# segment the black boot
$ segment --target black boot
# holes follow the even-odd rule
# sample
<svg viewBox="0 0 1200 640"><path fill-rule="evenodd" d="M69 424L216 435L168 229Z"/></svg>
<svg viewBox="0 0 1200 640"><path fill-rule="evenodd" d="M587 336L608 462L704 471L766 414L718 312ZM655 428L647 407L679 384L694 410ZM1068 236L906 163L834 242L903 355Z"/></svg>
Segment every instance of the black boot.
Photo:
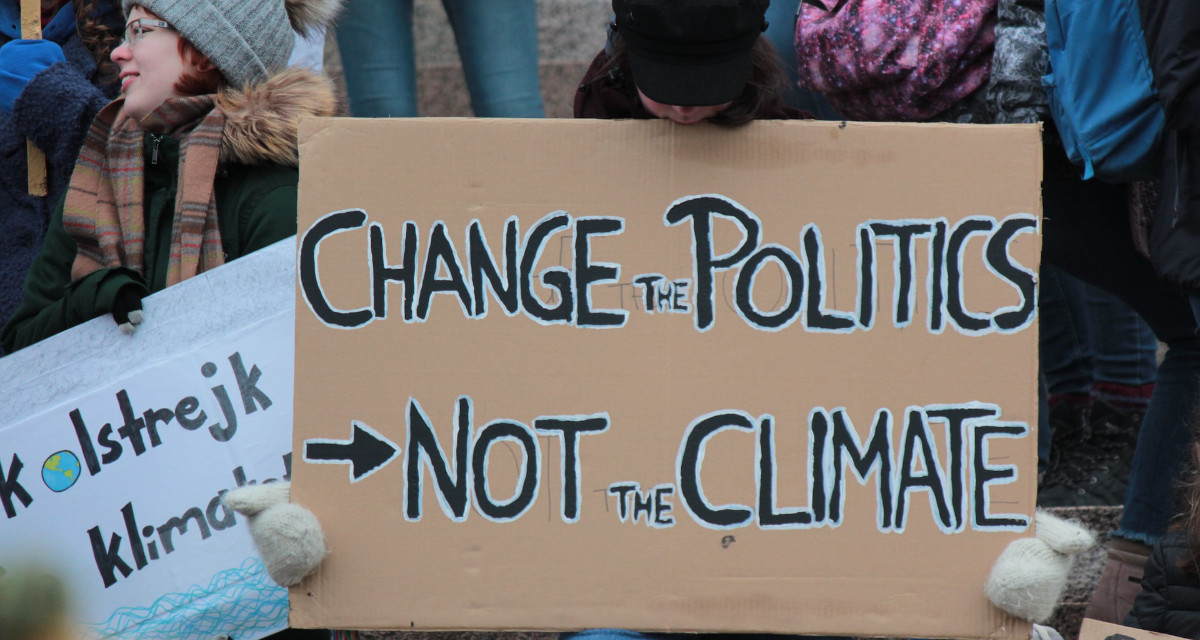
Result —
<svg viewBox="0 0 1200 640"><path fill-rule="evenodd" d="M1075 490L1075 478L1081 476L1079 454L1079 449L1089 438L1088 421L1089 405L1076 402L1065 401L1055 404L1050 410L1049 424L1052 432L1052 441L1047 470L1040 482L1037 503L1039 507L1065 506L1070 504Z"/></svg>
<svg viewBox="0 0 1200 640"><path fill-rule="evenodd" d="M1141 412L1123 412L1103 400L1095 400L1087 413L1084 428L1085 437L1082 441L1067 443L1069 449L1062 451L1066 458L1060 465L1061 470L1054 485L1047 484L1045 491L1039 491L1038 506L1117 506L1123 504L1139 427L1142 417Z"/></svg>
<svg viewBox="0 0 1200 640"><path fill-rule="evenodd" d="M1111 505L1123 505L1137 439L1144 413L1138 410L1122 410L1102 400L1094 400L1089 419L1092 446L1099 450L1099 456L1088 477L1089 482L1080 485L1098 504Z"/></svg>

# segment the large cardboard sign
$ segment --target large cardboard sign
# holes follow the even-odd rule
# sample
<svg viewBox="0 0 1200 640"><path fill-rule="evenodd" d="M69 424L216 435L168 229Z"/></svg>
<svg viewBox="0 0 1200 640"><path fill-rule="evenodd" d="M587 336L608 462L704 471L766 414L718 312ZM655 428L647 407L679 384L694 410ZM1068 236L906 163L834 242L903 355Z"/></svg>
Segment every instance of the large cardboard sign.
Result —
<svg viewBox="0 0 1200 640"><path fill-rule="evenodd" d="M924 637L1023 637L1029 628L999 613L981 593L987 570L1006 544L1029 533L1035 492L1036 341L1040 148L1038 128L761 122L735 129L654 122L434 120L413 121L309 120L302 126L298 268L294 498L318 512L332 552L318 574L291 591L293 625L363 628L720 630Z"/></svg>
<svg viewBox="0 0 1200 640"><path fill-rule="evenodd" d="M270 581L253 546L244 518L222 507L219 495L237 486L289 477L292 406L293 242L286 241L145 299L146 322L129 338L106 316L0 359L0 570L17 570L30 564L64 578L72 601L71 616L83 638L209 640L216 637L261 638L286 626L287 592Z"/></svg>

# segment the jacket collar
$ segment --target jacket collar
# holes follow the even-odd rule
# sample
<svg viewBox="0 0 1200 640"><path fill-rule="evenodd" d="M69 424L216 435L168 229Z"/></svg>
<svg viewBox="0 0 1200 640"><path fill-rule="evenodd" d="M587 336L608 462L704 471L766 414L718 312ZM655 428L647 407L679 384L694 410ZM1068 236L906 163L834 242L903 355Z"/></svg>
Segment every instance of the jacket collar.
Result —
<svg viewBox="0 0 1200 640"><path fill-rule="evenodd" d="M324 76L302 68L290 67L261 82L239 90L223 89L217 96L215 105L225 113L227 120L221 146L221 162L254 165L274 164L288 166L298 166L298 126L300 118L306 116L334 116L337 112L337 104L330 81Z"/></svg>

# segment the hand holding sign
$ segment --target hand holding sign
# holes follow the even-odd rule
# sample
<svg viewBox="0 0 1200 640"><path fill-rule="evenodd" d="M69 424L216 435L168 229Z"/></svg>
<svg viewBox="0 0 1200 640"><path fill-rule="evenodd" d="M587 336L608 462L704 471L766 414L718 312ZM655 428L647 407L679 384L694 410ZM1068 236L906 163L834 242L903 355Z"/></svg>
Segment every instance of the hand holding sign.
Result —
<svg viewBox="0 0 1200 640"><path fill-rule="evenodd" d="M112 307L112 315L119 328L124 335L132 335L144 319L141 301L146 289L140 285L126 284L117 291Z"/></svg>
<svg viewBox="0 0 1200 640"><path fill-rule="evenodd" d="M985 585L985 595L998 607L1020 618L1040 623L1049 619L1064 589L1073 556L1093 546L1095 542L1092 533L1075 523L1058 518L1044 511L1037 511L1035 519L1036 537L1013 541L996 561Z"/></svg>
<svg viewBox="0 0 1200 640"><path fill-rule="evenodd" d="M323 533L315 516L301 505L289 503L290 481L248 486L227 493L222 500L224 505L248 517L251 534L272 580L285 587L295 584L314 571L326 554Z"/></svg>

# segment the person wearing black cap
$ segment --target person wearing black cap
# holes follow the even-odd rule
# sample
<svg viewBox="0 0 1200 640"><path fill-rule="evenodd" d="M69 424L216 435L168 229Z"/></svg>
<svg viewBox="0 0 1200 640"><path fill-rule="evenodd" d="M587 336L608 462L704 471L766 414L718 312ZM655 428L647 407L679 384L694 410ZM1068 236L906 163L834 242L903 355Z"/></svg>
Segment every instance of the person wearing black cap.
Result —
<svg viewBox="0 0 1200 640"><path fill-rule="evenodd" d="M814 116L786 105L782 98L787 83L773 46L765 35L768 0L613 0L613 17L609 46L597 55L577 90L573 111L576 118L665 118L684 125L705 121L735 126L756 119L794 119Z"/></svg>

